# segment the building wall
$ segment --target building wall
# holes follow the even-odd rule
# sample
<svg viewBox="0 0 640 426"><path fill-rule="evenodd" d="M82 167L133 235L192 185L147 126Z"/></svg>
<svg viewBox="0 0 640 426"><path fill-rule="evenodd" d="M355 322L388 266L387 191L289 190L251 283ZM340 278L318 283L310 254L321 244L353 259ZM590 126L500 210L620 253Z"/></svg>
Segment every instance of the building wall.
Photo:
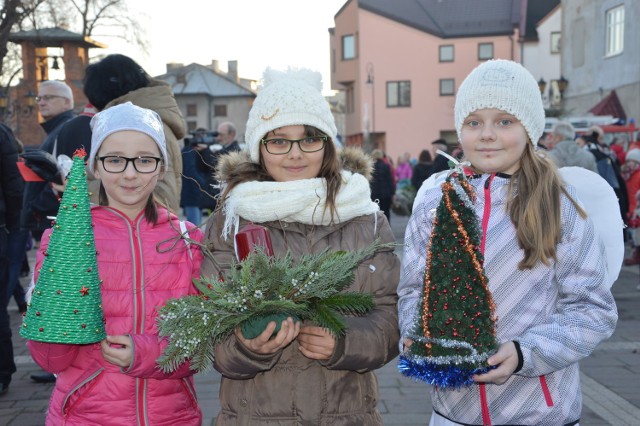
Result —
<svg viewBox="0 0 640 426"><path fill-rule="evenodd" d="M566 28L562 48L565 53L562 58L562 68L569 83L565 98L565 110L572 115L583 115L612 90L615 88L628 117L634 117L637 121L640 116L640 50L637 45L640 38L640 3L636 0L563 0L563 28ZM605 58L606 29L605 16L606 11L621 4L625 5L624 48L621 54Z"/></svg>
<svg viewBox="0 0 640 426"><path fill-rule="evenodd" d="M245 139L246 124L252 103L252 99L247 97L215 97L211 101L211 97L206 95L186 95L176 94L175 98L182 113L188 128L204 128L210 131L215 131L220 123L229 121L235 124L237 131L237 139L239 143L243 143ZM215 116L215 105L227 105L227 116ZM188 104L195 104L197 107L197 115L188 115Z"/></svg>
<svg viewBox="0 0 640 426"><path fill-rule="evenodd" d="M545 93L543 95L543 102L547 108L555 102L560 102L559 94L551 89L553 80L557 80L563 75L561 67L561 52L552 52L552 33L556 32L560 32L562 38L562 11L561 7L557 7L554 11L541 22L537 28L538 36L538 41L523 43L522 65L529 70L536 80L543 79L546 83Z"/></svg>
<svg viewBox="0 0 640 426"><path fill-rule="evenodd" d="M351 2L336 19L336 25L332 43L336 58L335 71L332 75L332 89L345 90L340 82L354 82L355 109L346 113L346 135L365 134L367 122L376 133L379 144L394 159L406 151L416 157L422 149L429 148L432 141L440 137L443 132L451 133L455 130L453 119L454 96L439 96L439 79L444 78L454 78L456 90L469 72L480 63L477 52L479 43L494 42L494 57L518 60L519 54L515 37L504 36L452 39L441 39L356 7L356 2ZM407 80L411 82L411 107L386 107L386 90L387 82ZM350 33L357 34L357 56L355 60L341 61L341 36ZM454 44L455 62L439 63L439 48L440 44ZM368 71L367 64L372 64L374 81L373 87L367 84Z"/></svg>

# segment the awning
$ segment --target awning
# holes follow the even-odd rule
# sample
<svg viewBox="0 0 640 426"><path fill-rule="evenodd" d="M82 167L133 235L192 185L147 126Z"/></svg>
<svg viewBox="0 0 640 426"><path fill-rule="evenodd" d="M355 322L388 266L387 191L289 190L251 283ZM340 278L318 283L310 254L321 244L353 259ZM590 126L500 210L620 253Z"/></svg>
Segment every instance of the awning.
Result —
<svg viewBox="0 0 640 426"><path fill-rule="evenodd" d="M612 90L609 95L603 99L588 111L592 113L599 116L606 115L610 115L617 118L623 122L626 122L627 117L623 107L619 99L615 90Z"/></svg>

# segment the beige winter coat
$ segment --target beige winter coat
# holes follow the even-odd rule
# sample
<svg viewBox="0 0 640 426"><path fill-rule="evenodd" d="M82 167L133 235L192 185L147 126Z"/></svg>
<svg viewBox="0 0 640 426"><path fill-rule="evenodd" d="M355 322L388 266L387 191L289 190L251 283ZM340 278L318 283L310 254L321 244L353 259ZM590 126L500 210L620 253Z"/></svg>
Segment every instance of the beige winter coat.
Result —
<svg viewBox="0 0 640 426"><path fill-rule="evenodd" d="M221 411L217 419L217 425L382 425L382 419L376 408L378 400L378 385L373 371L397 357L399 335L396 306L397 300L396 289L399 279L399 260L391 249L376 255L359 266L354 282L347 291L367 292L374 295L376 308L364 317L349 317L346 337L338 339L334 353L328 361L312 361L301 354L296 340L283 350L272 355L259 355L248 350L233 336L215 348L215 368L223 375L220 392ZM288 250L295 256L326 249L350 251L363 248L378 238L385 242L396 241L384 214L378 212L374 215L360 216L345 222L327 226L318 226L274 221L260 224L268 227L276 256L282 256ZM219 210L207 223L207 241L217 263L223 270L234 256L233 235L227 241L220 237L224 216ZM237 163L249 159L244 152L221 158L219 172L222 176L236 169ZM354 170L348 167L355 165L370 167L370 161L364 158L353 158L345 168L365 174L370 170ZM201 272L207 277L220 271L206 259ZM241 219L240 228L247 222Z"/></svg>

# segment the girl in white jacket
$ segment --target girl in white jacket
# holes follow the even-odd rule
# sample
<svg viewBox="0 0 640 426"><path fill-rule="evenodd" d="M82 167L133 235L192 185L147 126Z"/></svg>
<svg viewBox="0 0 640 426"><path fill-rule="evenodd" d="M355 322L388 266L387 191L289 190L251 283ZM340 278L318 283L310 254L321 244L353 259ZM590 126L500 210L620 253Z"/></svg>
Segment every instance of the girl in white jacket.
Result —
<svg viewBox="0 0 640 426"><path fill-rule="evenodd" d="M495 309L495 334L499 347L486 361L494 369L472 376L474 383L459 389L434 386L430 389L434 412L430 425L480 424L573 425L579 422L582 401L579 380L578 361L591 353L598 343L613 333L617 319L616 307L607 283L607 269L603 247L595 232L593 223L575 200L575 191L561 182L554 164L534 152L544 129L544 110L535 79L520 64L503 60L487 61L474 69L459 88L455 106L455 126L465 157L471 165L464 171L476 197L473 207L481 229L481 250L484 256L484 268ZM407 227L399 293L399 319L404 349L415 343L416 324L422 319L421 303L424 295L425 270L431 252L428 246L434 223L434 213L442 197L441 187L433 186L417 199L413 214Z"/></svg>

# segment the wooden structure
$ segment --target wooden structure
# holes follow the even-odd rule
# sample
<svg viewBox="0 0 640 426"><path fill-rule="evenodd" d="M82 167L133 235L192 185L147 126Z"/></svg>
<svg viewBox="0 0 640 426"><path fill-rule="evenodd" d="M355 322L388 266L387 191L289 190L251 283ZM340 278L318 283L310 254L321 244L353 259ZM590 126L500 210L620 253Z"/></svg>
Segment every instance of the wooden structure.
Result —
<svg viewBox="0 0 640 426"><path fill-rule="evenodd" d="M41 29L15 32L10 34L9 41L20 44L22 53L22 61L23 77L18 85L11 88L7 94L9 107L14 106L11 116L10 124L17 136L25 145L39 145L44 137L44 133L39 125L41 119L33 98L38 91L39 82L49 79L49 60L53 60L52 67L57 68L61 60L64 65L65 81L72 89L76 110L82 110L86 101L82 88L82 82L85 68L89 61L89 48L106 48L107 46L83 35L60 28ZM58 48L62 50L61 56L51 56L47 48Z"/></svg>

